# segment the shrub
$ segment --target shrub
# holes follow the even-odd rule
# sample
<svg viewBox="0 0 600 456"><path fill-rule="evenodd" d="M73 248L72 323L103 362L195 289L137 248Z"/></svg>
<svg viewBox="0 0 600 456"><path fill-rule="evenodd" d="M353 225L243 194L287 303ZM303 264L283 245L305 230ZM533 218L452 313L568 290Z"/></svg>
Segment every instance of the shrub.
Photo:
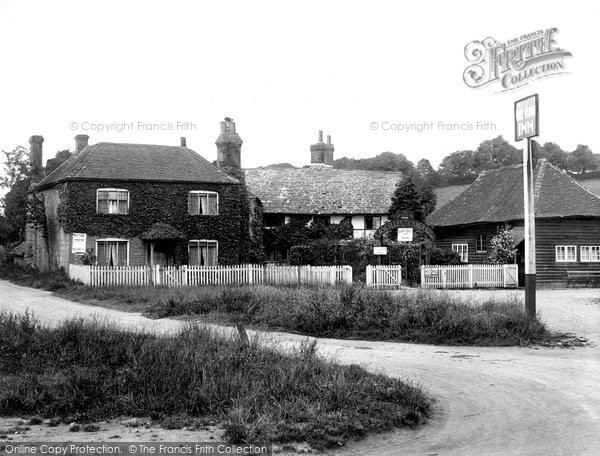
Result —
<svg viewBox="0 0 600 456"><path fill-rule="evenodd" d="M491 250L486 262L493 264L505 264L512 263L517 252L517 250L514 245L514 236L509 225L506 225L497 227L497 234L490 240Z"/></svg>
<svg viewBox="0 0 600 456"><path fill-rule="evenodd" d="M430 264L435 265L457 265L461 264L461 258L459 253L454 251L433 247L430 251Z"/></svg>

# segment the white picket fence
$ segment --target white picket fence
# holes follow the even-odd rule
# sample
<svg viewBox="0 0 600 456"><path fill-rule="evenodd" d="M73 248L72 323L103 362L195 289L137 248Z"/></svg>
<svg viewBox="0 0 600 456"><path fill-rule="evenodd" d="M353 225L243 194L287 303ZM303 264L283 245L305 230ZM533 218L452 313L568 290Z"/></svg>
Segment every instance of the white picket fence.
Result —
<svg viewBox="0 0 600 456"><path fill-rule="evenodd" d="M401 286L402 274L402 265L378 266L367 265L366 270L366 284L368 287L383 288L398 288Z"/></svg>
<svg viewBox="0 0 600 456"><path fill-rule="evenodd" d="M497 288L518 287L518 266L515 264L493 265L483 264L470 264L468 265L456 265L434 266L429 265L421 267L421 287L426 288Z"/></svg>
<svg viewBox="0 0 600 456"><path fill-rule="evenodd" d="M82 265L70 264L69 269L69 277L90 286L135 285L187 286L218 285L261 284L282 285L315 284L320 285L352 282L352 268L348 266L290 266L262 265L202 266L181 266L177 267L145 266L115 267Z"/></svg>

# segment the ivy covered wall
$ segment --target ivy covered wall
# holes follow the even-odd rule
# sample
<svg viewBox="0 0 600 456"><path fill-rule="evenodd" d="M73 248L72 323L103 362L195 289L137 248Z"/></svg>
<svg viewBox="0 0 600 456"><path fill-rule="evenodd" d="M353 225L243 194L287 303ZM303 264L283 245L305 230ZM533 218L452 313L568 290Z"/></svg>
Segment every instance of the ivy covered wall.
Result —
<svg viewBox="0 0 600 456"><path fill-rule="evenodd" d="M167 223L185 235L187 239L204 239L217 240L219 244L219 264L236 264L248 261L248 256L250 240L248 226L248 199L244 184L207 184L106 181L71 181L59 185L60 203L58 209L58 219L65 233L85 233L89 236L99 237L132 238L138 237L157 222ZM116 188L129 190L129 214L96 214L96 190L102 188ZM188 215L188 192L193 190L204 190L217 192L219 196L219 215Z"/></svg>

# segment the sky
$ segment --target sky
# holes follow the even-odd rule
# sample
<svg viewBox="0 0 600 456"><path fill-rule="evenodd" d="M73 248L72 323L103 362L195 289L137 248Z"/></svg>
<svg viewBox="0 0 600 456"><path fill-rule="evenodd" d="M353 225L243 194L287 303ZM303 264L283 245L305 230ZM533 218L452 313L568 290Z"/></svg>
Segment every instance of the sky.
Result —
<svg viewBox="0 0 600 456"><path fill-rule="evenodd" d="M435 166L452 151L476 148L481 141L501 135L521 149L522 143L514 143L514 102L533 93L540 94L540 142L553 141L569 152L581 143L600 153L600 136L595 109L600 105L597 77L599 73L595 2L571 1L450 2L446 1L395 2L381 1L210 1L0 1L0 149L7 151L28 143L30 135L44 135L44 162L60 150L74 148L74 135L89 134L91 144L103 141L178 145L180 136L187 137L187 145L209 160L215 160L219 123L226 116L232 117L243 140L242 163L245 168L285 162L300 166L310 163L310 145L316 142L319 129L332 136L336 157L367 158L385 151L401 153L414 162L426 157ZM464 54L467 43L490 37L502 42L536 31L556 27L556 44L574 55L564 60L566 74L542 78L519 89L502 92L499 82L475 89L467 86L462 75L469 63ZM417 127L426 123L431 127L419 132Z"/></svg>

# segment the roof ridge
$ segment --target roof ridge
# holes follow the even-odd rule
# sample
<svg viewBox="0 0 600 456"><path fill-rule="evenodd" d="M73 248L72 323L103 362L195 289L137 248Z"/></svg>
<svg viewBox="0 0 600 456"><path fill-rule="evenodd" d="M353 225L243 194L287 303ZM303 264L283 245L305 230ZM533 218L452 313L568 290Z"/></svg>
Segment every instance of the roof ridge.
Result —
<svg viewBox="0 0 600 456"><path fill-rule="evenodd" d="M535 179L534 196L534 214L535 214L537 207L541 190L541 189L546 171L547 165L547 161L544 159L539 159L538 164L539 168Z"/></svg>
<svg viewBox="0 0 600 456"><path fill-rule="evenodd" d="M117 142L103 141L92 145L92 146L103 145L113 145L136 146L148 146L157 147L174 148L178 148L192 150L186 146L176 145L155 144L143 143L137 143Z"/></svg>

